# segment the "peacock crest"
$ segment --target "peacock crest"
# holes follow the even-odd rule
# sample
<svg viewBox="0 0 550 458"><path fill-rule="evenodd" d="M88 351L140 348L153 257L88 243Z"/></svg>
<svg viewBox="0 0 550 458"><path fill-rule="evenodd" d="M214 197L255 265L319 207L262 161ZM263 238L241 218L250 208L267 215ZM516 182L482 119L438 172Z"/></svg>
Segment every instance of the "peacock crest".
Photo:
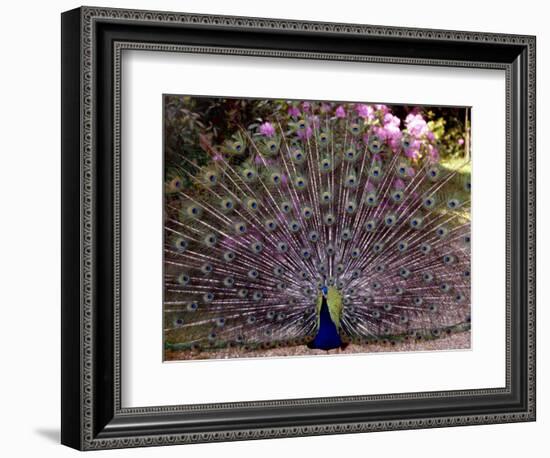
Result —
<svg viewBox="0 0 550 458"><path fill-rule="evenodd" d="M336 348L346 352L366 352L378 344L406 350L405 343L443 341L441 348L456 348L450 337L470 330L470 163L466 122L461 124L458 154L445 154L445 123L428 117L426 108L330 102L224 99L172 96L165 98L164 331L166 358L175 359L300 354Z"/></svg>

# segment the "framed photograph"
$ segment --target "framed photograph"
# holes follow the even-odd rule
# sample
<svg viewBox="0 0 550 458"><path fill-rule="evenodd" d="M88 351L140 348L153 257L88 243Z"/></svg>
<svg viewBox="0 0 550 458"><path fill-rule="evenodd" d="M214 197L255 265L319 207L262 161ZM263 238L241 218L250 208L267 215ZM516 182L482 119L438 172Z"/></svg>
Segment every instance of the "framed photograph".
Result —
<svg viewBox="0 0 550 458"><path fill-rule="evenodd" d="M83 450L528 421L535 421L535 37L526 36L82 7L62 14L62 444Z"/></svg>

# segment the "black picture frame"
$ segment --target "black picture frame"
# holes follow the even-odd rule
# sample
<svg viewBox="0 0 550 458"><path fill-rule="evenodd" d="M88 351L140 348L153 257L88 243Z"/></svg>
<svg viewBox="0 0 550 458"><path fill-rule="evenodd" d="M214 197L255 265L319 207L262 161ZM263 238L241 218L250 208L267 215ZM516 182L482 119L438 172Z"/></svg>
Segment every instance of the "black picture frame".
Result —
<svg viewBox="0 0 550 458"><path fill-rule="evenodd" d="M528 36L236 17L83 7L62 13L62 444L81 450L359 432L498 423L535 420L535 37ZM506 225L506 300L507 382L505 388L290 400L134 408L122 408L120 400L120 141L117 130L120 122L120 52L126 48L167 51L378 62L404 64L503 69L506 73L506 188L507 202Z"/></svg>

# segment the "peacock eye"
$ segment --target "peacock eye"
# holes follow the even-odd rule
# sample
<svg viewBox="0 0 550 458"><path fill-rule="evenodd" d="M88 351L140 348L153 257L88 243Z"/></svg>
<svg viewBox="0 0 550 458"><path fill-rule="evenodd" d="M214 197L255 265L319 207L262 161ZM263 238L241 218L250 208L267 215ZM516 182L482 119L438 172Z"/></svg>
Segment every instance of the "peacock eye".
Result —
<svg viewBox="0 0 550 458"><path fill-rule="evenodd" d="M448 201L447 205L449 209L454 209L458 207L459 205L459 201L456 199L452 199Z"/></svg>
<svg viewBox="0 0 550 458"><path fill-rule="evenodd" d="M231 251L226 251L223 256L225 261L230 262L234 260L235 258L235 253Z"/></svg>
<svg viewBox="0 0 550 458"><path fill-rule="evenodd" d="M211 273L213 271L213 267L212 264L208 263L206 263L201 266L201 271L205 274Z"/></svg>
<svg viewBox="0 0 550 458"><path fill-rule="evenodd" d="M235 226L236 231L238 234L242 234L246 233L247 229L246 225L243 223L237 223Z"/></svg>
<svg viewBox="0 0 550 458"><path fill-rule="evenodd" d="M311 231L308 236L308 238L311 242L315 242L318 241L319 237L319 234L315 231Z"/></svg>
<svg viewBox="0 0 550 458"><path fill-rule="evenodd" d="M242 144L239 142L235 142L234 145L234 149L237 151L241 151L242 149Z"/></svg>
<svg viewBox="0 0 550 458"><path fill-rule="evenodd" d="M259 253L263 250L263 246L262 243L258 242L253 242L252 244L251 242L250 248L253 253Z"/></svg>
<svg viewBox="0 0 550 458"><path fill-rule="evenodd" d="M335 249L333 245L332 244L328 244L325 249L327 255L332 256L335 254Z"/></svg>
<svg viewBox="0 0 550 458"><path fill-rule="evenodd" d="M421 251L425 254L429 253L431 250L431 246L429 244L425 243L424 242L421 246Z"/></svg>
<svg viewBox="0 0 550 458"><path fill-rule="evenodd" d="M187 305L187 310L189 311L193 311L197 310L198 306L198 303L194 301Z"/></svg>
<svg viewBox="0 0 550 458"><path fill-rule="evenodd" d="M178 283L183 286L184 286L188 285L190 281L190 276L184 273L178 277Z"/></svg>
<svg viewBox="0 0 550 458"><path fill-rule="evenodd" d="M357 181L355 175L349 175L346 179L346 186L349 187L353 187L356 185Z"/></svg>
<svg viewBox="0 0 550 458"><path fill-rule="evenodd" d="M309 259L311 255L311 252L309 250L305 249L303 250L302 251L302 257L305 259Z"/></svg>
<svg viewBox="0 0 550 458"><path fill-rule="evenodd" d="M226 287L229 287L233 286L235 281L233 277L226 277L223 282Z"/></svg>
<svg viewBox="0 0 550 458"><path fill-rule="evenodd" d="M247 206L249 210L257 210L259 206L258 201L255 199L248 199L247 202Z"/></svg>
<svg viewBox="0 0 550 458"><path fill-rule="evenodd" d="M393 194L393 200L396 202L402 201L403 195L402 193L398 191Z"/></svg>
<svg viewBox="0 0 550 458"><path fill-rule="evenodd" d="M177 238L174 244L177 250L181 251L179 252L184 252L188 247L188 243L185 239L181 238Z"/></svg>
<svg viewBox="0 0 550 458"><path fill-rule="evenodd" d="M298 126L300 130L302 130L306 128L306 122L304 120L300 120L298 123Z"/></svg>
<svg viewBox="0 0 550 458"><path fill-rule="evenodd" d="M302 189L305 187L306 183L305 179L303 177L299 177L295 180L295 184L298 189Z"/></svg>
<svg viewBox="0 0 550 458"><path fill-rule="evenodd" d="M437 166L433 166L429 168L427 174L428 172L428 177L433 180L437 179L438 178L440 173L438 168Z"/></svg>
<svg viewBox="0 0 550 458"><path fill-rule="evenodd" d="M283 268L279 266L275 266L273 270L273 271L276 276L280 276L284 273L284 269Z"/></svg>
<svg viewBox="0 0 550 458"><path fill-rule="evenodd" d="M213 247L217 242L217 238L216 235L212 234L210 234L206 236L204 240L205 244L209 247Z"/></svg>
<svg viewBox="0 0 550 458"><path fill-rule="evenodd" d="M196 205L189 205L186 210L187 215L192 218L198 218L201 214L202 210L201 207L200 207Z"/></svg>
<svg viewBox="0 0 550 458"><path fill-rule="evenodd" d="M310 218L313 214L313 210L311 208L307 207L305 207L302 212L302 214L306 219Z"/></svg>
<svg viewBox="0 0 550 458"><path fill-rule="evenodd" d="M258 271L254 269L250 269L248 273L248 277L252 279L257 279L259 275Z"/></svg>
<svg viewBox="0 0 550 458"><path fill-rule="evenodd" d="M281 211L282 209L283 213L289 213L291 211L292 207L291 203L285 202L281 205Z"/></svg>
<svg viewBox="0 0 550 458"><path fill-rule="evenodd" d="M351 255L352 258L357 258L360 254L360 252L357 248L352 250Z"/></svg>
<svg viewBox="0 0 550 458"><path fill-rule="evenodd" d="M289 229L293 232L295 232L299 231L301 227L299 223L296 221L291 221L289 225Z"/></svg>
<svg viewBox="0 0 550 458"><path fill-rule="evenodd" d="M332 213L328 213L330 214L325 215L324 220L325 224L330 226L331 225L335 222L335 218L333 214Z"/></svg>
<svg viewBox="0 0 550 458"><path fill-rule="evenodd" d="M208 292L203 295L203 300L205 303L209 303L213 301L214 299L214 295L212 292Z"/></svg>
<svg viewBox="0 0 550 458"><path fill-rule="evenodd" d="M288 250L288 245L284 242L279 242L277 246L277 250L281 253L286 253Z"/></svg>
<svg viewBox="0 0 550 458"><path fill-rule="evenodd" d="M321 162L321 167L323 171L327 171L330 170L331 166L331 161L328 159L323 159Z"/></svg>
<svg viewBox="0 0 550 458"><path fill-rule="evenodd" d="M270 232L274 231L277 227L277 223L273 220L270 219L265 222L265 227L268 232Z"/></svg>
<svg viewBox="0 0 550 458"><path fill-rule="evenodd" d="M437 229L436 233L439 237L443 237L447 235L448 233L448 229L444 227L441 227Z"/></svg>

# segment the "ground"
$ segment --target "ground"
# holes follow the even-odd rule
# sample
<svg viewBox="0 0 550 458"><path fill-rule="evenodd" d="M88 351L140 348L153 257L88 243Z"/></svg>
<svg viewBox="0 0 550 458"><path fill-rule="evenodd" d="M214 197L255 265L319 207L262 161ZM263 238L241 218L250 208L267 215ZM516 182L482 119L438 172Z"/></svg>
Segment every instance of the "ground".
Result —
<svg viewBox="0 0 550 458"><path fill-rule="evenodd" d="M363 345L350 344L345 350L337 349L329 351L310 349L304 345L291 347L283 347L264 350L247 351L243 354L242 349L236 348L224 349L216 351L200 352L193 352L188 350L182 351L166 351L165 357L166 361L213 359L244 358L296 356L329 355L339 355L381 352L428 351L445 350L470 349L470 331L466 331L448 335L450 336L431 340L410 340L401 342L397 342L393 345L388 343L384 344L383 343Z"/></svg>

